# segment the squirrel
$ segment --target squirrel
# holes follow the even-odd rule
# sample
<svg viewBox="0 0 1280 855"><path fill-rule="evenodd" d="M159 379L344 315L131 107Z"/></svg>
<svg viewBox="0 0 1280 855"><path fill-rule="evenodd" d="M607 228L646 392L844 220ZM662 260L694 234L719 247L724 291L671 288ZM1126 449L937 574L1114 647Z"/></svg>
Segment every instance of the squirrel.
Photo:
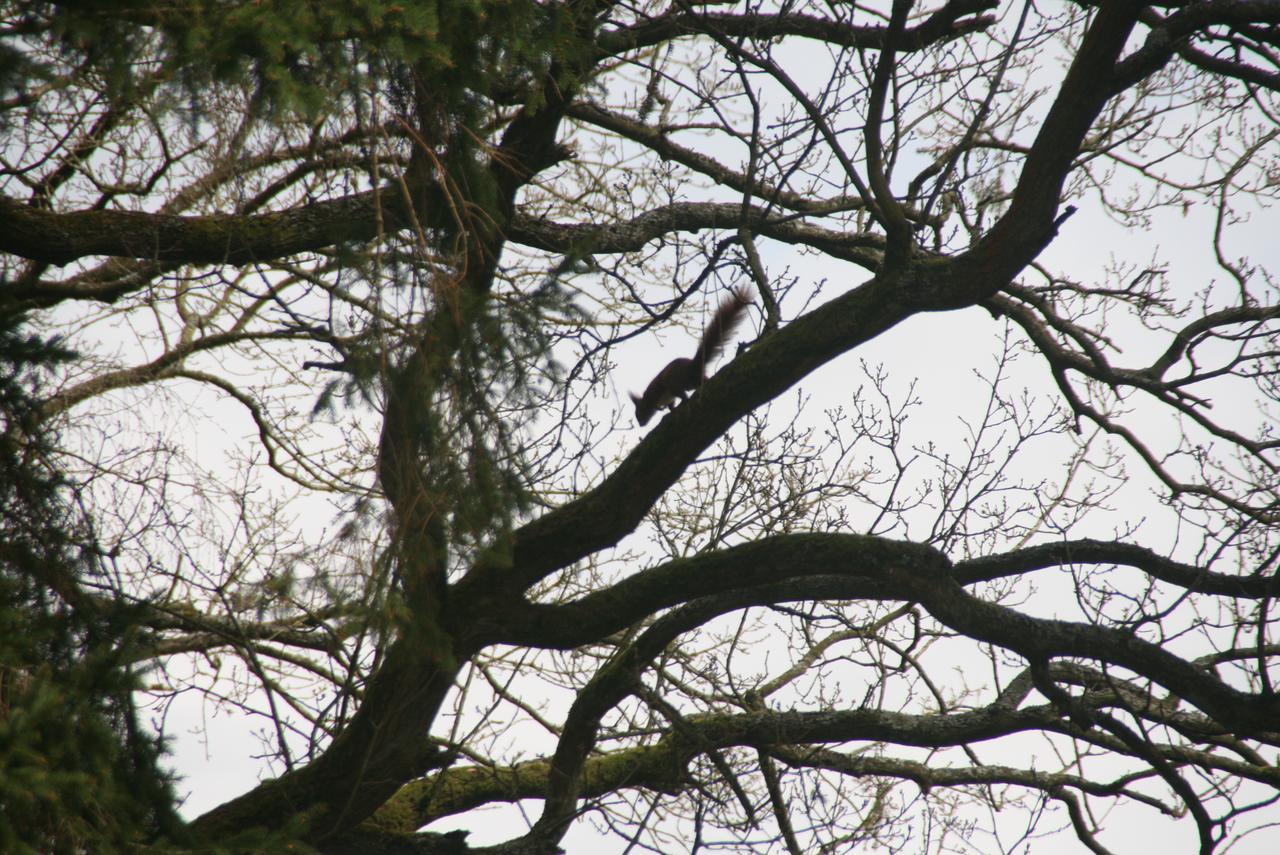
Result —
<svg viewBox="0 0 1280 855"><path fill-rule="evenodd" d="M743 317L743 310L752 302L743 290L731 289L729 296L722 302L704 331L701 341L693 358L678 357L666 365L648 385L642 396L630 395L634 404L637 422L643 427L659 408L675 409L677 398L681 403L687 400L687 393L696 390L706 378L706 369L709 362L717 356Z"/></svg>

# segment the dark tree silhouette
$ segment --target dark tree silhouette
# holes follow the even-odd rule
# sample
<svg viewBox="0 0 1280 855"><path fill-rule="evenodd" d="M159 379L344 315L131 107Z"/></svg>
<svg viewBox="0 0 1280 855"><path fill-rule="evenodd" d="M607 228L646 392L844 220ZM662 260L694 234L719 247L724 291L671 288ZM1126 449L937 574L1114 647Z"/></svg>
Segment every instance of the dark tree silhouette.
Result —
<svg viewBox="0 0 1280 855"><path fill-rule="evenodd" d="M0 308L10 328L60 335L74 352L6 425L6 443L42 431L59 501L77 509L89 563L5 573L111 625L162 731L190 699L234 715L264 741L262 783L177 827L155 823L156 845L311 846L325 852L551 852L597 835L591 851L1020 851L1044 835L1072 835L1094 852L1133 849L1132 815L1204 853L1269 833L1280 796L1277 607L1280 542L1280 297L1274 277L1280 93L1280 2L1060 3L539 2L117 3L8 5L0 27L4 160L0 167ZM673 356L686 356L731 288L753 296L747 319L697 392L644 431L628 403ZM482 818L481 807L517 802L505 822Z"/></svg>

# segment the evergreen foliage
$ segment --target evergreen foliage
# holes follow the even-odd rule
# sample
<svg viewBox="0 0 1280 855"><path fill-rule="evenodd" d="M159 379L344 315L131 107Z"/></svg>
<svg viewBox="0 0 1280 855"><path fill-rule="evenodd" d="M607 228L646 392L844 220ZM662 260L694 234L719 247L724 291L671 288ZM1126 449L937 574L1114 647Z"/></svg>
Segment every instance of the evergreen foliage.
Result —
<svg viewBox="0 0 1280 855"><path fill-rule="evenodd" d="M0 314L0 707L0 850L13 853L125 851L158 834L180 835L167 779L156 767L159 746L152 735L139 729L130 695L136 681L124 663L136 611L88 595L80 580L91 569L59 478L45 464L50 438L37 430L30 416L45 368L70 356L57 342L25 333L21 314Z"/></svg>
<svg viewBox="0 0 1280 855"><path fill-rule="evenodd" d="M144 0L113 0L88 4L46 3L24 4L20 17L28 31L44 33L63 53L97 68L117 91L131 85L141 63L161 67L169 78L197 96L209 85L228 83L254 86L261 103L289 112L326 113L334 108L333 93L355 88L371 76L376 79L394 69L411 68L417 84L453 116L463 117L477 94L487 95L499 88L509 96L530 86L531 72L545 69L564 33L560 18L540 5L516 0L429 0L407 3L390 0L346 0L339 2L280 0L246 3L223 0L182 0L162 4Z"/></svg>

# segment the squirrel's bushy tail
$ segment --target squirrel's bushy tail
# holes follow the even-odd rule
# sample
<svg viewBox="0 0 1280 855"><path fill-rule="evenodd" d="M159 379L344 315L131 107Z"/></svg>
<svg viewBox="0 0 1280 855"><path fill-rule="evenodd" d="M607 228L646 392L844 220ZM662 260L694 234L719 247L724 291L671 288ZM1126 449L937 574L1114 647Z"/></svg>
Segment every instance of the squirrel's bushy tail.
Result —
<svg viewBox="0 0 1280 855"><path fill-rule="evenodd" d="M724 346L744 317L743 311L750 303L750 298L744 289L730 289L730 294L720 305L704 332L699 346L694 357L694 363L704 370L706 365L719 355Z"/></svg>

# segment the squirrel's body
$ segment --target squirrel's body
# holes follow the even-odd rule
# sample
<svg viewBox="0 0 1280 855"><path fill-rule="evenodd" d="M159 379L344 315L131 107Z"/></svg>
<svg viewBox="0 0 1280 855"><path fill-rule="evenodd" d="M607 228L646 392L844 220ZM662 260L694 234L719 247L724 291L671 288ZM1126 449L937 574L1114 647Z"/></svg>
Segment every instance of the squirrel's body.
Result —
<svg viewBox="0 0 1280 855"><path fill-rule="evenodd" d="M631 395L638 423L644 426L658 409L675 407L677 401L687 401L688 393L697 389L705 379L707 365L720 351L742 318L742 313L750 301L743 292L734 289L722 303L706 328L693 358L679 357L668 363L651 381L642 396Z"/></svg>

